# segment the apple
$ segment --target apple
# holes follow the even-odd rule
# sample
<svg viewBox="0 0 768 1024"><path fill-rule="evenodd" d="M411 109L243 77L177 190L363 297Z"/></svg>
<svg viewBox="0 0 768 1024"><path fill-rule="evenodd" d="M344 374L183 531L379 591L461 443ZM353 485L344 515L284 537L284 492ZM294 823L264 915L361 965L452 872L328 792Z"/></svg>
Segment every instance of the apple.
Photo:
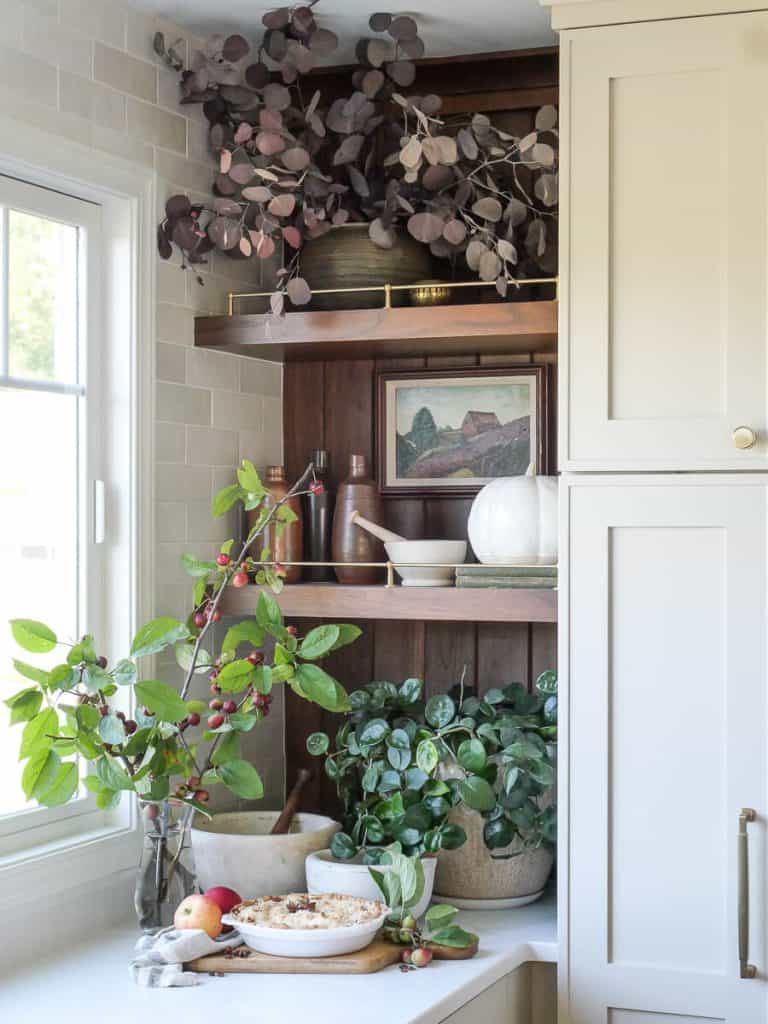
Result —
<svg viewBox="0 0 768 1024"><path fill-rule="evenodd" d="M229 913L233 907L242 902L240 895L232 889L225 886L215 886L205 891L204 895L206 899L213 901L220 909L223 915Z"/></svg>
<svg viewBox="0 0 768 1024"><path fill-rule="evenodd" d="M199 929L205 931L211 939L215 938L222 932L222 912L218 904L204 895L193 895L188 896L178 905L174 917L174 926L178 929Z"/></svg>

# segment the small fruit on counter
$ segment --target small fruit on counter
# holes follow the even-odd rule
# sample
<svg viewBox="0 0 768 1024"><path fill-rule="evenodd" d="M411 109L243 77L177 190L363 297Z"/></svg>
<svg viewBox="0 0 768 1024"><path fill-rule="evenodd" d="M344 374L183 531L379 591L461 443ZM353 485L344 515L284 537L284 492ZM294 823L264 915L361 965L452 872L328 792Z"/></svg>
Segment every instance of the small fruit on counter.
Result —
<svg viewBox="0 0 768 1024"><path fill-rule="evenodd" d="M222 929L222 911L216 902L202 895L189 895L177 907L174 917L174 926L178 929L200 929L206 932L212 939L217 937Z"/></svg>
<svg viewBox="0 0 768 1024"><path fill-rule="evenodd" d="M225 886L216 886L207 890L204 894L205 898L211 900L217 904L223 914L229 913L233 907L242 901L240 896L237 892L230 888Z"/></svg>
<svg viewBox="0 0 768 1024"><path fill-rule="evenodd" d="M410 947L405 949L403 949L400 955L402 962L406 964L410 964L413 951Z"/></svg>
<svg viewBox="0 0 768 1024"><path fill-rule="evenodd" d="M401 927L404 929L411 930L411 931L415 929L417 924L416 920L413 915L409 914L404 916L401 922Z"/></svg>
<svg viewBox="0 0 768 1024"><path fill-rule="evenodd" d="M428 949L424 947L418 947L412 951L410 961L412 965L419 968L428 966L432 960L433 956L432 952Z"/></svg>

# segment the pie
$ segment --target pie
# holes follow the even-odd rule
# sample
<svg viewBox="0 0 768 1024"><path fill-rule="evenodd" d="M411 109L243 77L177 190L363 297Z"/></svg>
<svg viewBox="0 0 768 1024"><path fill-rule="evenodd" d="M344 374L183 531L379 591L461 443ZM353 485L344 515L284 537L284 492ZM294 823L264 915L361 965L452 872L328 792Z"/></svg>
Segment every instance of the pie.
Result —
<svg viewBox="0 0 768 1024"><path fill-rule="evenodd" d="M374 921L385 913L386 908L381 901L337 894L310 895L293 893L281 896L268 896L242 902L234 907L231 912L232 918L245 924L280 929L326 929L356 925Z"/></svg>

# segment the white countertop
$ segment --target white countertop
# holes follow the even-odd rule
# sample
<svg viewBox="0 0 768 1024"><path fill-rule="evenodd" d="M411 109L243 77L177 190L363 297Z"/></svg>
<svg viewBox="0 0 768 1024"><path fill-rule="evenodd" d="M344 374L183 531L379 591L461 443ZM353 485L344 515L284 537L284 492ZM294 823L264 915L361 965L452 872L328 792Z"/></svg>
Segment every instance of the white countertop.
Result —
<svg viewBox="0 0 768 1024"><path fill-rule="evenodd" d="M554 894L536 903L513 911L461 911L458 923L480 935L480 952L470 961L434 962L429 968L403 973L395 965L375 974L355 976L281 975L232 975L205 978L200 986L176 989L145 989L135 986L129 975L128 964L137 935L134 923L102 933L63 953L46 955L42 936L36 964L0 977L0 1019L19 1024L104 1024L130 1024L159 1021L165 1013L186 1024L209 1024L215 1020L272 1022L276 1024L338 1024L342 1021L364 1020L372 1024L436 1024L524 962L557 960L557 933Z"/></svg>

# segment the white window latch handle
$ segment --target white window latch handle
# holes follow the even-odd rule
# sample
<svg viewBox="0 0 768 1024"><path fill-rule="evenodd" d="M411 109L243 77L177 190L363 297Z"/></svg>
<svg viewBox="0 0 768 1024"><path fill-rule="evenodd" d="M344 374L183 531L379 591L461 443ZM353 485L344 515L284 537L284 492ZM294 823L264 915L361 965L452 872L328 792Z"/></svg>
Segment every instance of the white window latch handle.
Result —
<svg viewBox="0 0 768 1024"><path fill-rule="evenodd" d="M97 479L93 481L93 540L95 544L102 544L105 540L106 529L105 520L106 516L105 499L105 484L103 480Z"/></svg>

